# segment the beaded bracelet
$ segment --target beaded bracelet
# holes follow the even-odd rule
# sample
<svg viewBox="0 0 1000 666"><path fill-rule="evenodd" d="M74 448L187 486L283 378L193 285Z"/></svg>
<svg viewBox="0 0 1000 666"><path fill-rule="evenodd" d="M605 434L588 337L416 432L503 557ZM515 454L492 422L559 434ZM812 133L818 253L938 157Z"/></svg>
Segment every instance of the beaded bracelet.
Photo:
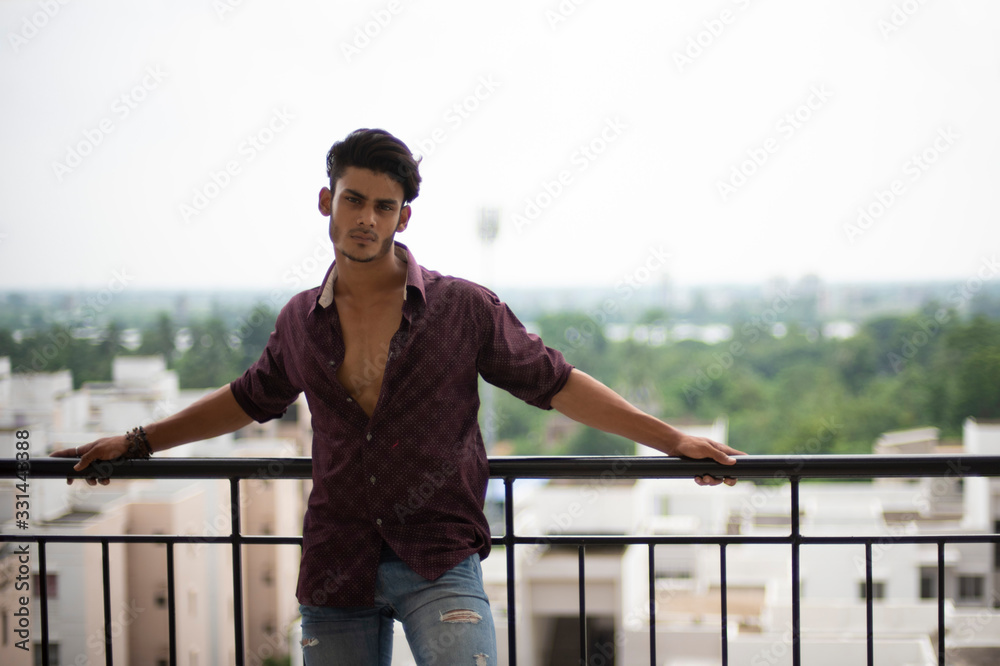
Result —
<svg viewBox="0 0 1000 666"><path fill-rule="evenodd" d="M128 443L128 449L123 457L127 459L149 459L153 452L145 431L143 427L139 426L128 432L125 436Z"/></svg>

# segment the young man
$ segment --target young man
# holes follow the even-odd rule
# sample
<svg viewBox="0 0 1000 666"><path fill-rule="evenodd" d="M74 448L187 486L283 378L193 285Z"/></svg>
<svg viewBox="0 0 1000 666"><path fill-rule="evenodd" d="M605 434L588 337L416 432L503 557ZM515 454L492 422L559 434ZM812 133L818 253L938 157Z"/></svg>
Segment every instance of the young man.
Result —
<svg viewBox="0 0 1000 666"><path fill-rule="evenodd" d="M302 557L297 590L302 619L305 664L390 664L393 619L401 620L417 663L496 663L496 638L479 562L490 550L489 525L482 514L489 468L478 422L478 376L543 409L556 409L578 422L640 442L671 455L711 459L730 466L741 452L708 439L689 436L635 408L607 387L567 363L562 355L531 334L493 293L479 285L424 269L394 235L407 229L421 180L417 163L406 145L383 130L360 129L332 147L328 155L329 186L319 192L319 211L329 217L335 260L321 285L293 297L280 313L268 344L260 359L238 379L177 414L124 437L110 437L52 455L81 455L78 471L94 461L159 451L278 417L304 390L313 417L313 486L304 520ZM697 477L699 485L734 484L734 478Z"/></svg>

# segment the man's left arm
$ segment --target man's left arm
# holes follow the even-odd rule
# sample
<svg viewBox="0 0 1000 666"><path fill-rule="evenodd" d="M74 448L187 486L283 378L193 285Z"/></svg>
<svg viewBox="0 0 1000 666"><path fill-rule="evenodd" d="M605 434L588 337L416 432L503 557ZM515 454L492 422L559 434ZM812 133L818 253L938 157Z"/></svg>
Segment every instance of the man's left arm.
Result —
<svg viewBox="0 0 1000 666"><path fill-rule="evenodd" d="M568 417L585 425L644 444L671 456L681 456L696 459L708 458L724 465L736 465L736 460L733 456L745 453L707 438L688 435L635 407L607 386L574 367L564 387L551 399L551 406ZM694 479L700 485L735 484L736 478L705 475Z"/></svg>

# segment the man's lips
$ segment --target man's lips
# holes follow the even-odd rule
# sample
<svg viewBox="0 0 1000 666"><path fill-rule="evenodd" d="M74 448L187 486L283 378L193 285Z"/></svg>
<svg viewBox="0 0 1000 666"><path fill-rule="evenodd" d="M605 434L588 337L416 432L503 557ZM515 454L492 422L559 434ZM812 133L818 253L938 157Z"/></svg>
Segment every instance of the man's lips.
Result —
<svg viewBox="0 0 1000 666"><path fill-rule="evenodd" d="M349 236L353 239L363 241L375 242L376 239L374 235L362 232L352 232Z"/></svg>

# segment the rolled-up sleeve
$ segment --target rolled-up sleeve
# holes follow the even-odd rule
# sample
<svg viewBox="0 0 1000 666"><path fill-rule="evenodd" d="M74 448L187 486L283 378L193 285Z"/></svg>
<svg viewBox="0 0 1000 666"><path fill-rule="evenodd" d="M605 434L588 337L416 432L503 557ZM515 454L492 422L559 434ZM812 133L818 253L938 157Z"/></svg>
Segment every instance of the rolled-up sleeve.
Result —
<svg viewBox="0 0 1000 666"><path fill-rule="evenodd" d="M551 400L565 385L573 368L559 351L546 346L540 337L527 331L523 325L504 302L489 290L481 289L481 298L477 299L476 314L482 334L476 368L486 381L509 392L527 403L545 410L552 409Z"/></svg>
<svg viewBox="0 0 1000 666"><path fill-rule="evenodd" d="M240 377L232 382L230 386L235 399L240 406L251 418L260 423L281 417L302 391L289 377L289 368L285 365L293 356L285 346L295 339L293 332L288 330L286 308L278 316L274 331L270 335L269 340L259 359Z"/></svg>

